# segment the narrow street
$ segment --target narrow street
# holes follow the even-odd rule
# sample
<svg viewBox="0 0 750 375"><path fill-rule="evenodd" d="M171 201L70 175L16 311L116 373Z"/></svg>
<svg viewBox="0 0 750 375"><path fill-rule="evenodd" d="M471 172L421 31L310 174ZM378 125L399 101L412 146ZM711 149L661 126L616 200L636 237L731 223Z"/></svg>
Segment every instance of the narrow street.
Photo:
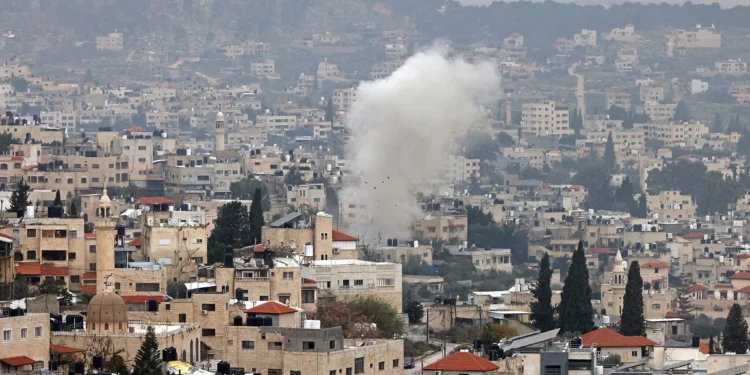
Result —
<svg viewBox="0 0 750 375"><path fill-rule="evenodd" d="M422 368L438 361L443 358L443 354L442 350L427 356L419 360L415 359L415 364L414 368L410 369L404 369L404 375L418 375L422 374ZM446 355L449 355L451 352L458 344L452 343L446 343ZM438 345L443 342L433 341L431 339L431 342Z"/></svg>

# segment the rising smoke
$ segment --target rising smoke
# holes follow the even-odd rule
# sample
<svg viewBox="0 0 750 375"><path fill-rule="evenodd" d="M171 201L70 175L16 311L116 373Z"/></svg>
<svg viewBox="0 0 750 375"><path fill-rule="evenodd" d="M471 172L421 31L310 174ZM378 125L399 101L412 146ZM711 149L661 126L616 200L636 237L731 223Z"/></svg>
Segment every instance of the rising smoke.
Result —
<svg viewBox="0 0 750 375"><path fill-rule="evenodd" d="M500 80L495 64L490 62L471 63L457 55L453 55L448 47L436 45L413 56L387 78L361 83L356 91L356 101L350 109L347 122L353 136L347 150L347 159L351 160L353 170L360 173L360 182L344 188L341 194L342 204L364 204L366 218L358 218L356 222L343 218L349 232L371 243L393 237L403 239L411 238L411 229L414 219L422 217L422 212L416 203L415 192L429 181L438 178L445 165L447 155L456 149L457 137L462 137L479 116L481 107L497 102L500 94Z"/></svg>

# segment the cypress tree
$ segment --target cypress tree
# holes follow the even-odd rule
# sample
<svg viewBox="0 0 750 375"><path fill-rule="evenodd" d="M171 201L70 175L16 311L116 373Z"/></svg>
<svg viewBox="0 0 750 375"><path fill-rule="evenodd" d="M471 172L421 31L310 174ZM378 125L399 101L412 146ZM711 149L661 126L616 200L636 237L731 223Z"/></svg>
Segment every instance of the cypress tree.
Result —
<svg viewBox="0 0 750 375"><path fill-rule="evenodd" d="M552 271L548 254L546 252L541 261L537 283L532 286L532 294L536 300L531 305L531 317L535 322L534 326L543 332L554 329L555 327L553 308L551 302L552 296L551 283Z"/></svg>
<svg viewBox="0 0 750 375"><path fill-rule="evenodd" d="M692 321L694 317L693 313L695 309L695 307L692 301L692 294L689 290L690 285L691 281L685 273L680 276L680 284L677 288L677 294L676 298L677 306L677 311L680 316L680 318L684 319L688 322Z"/></svg>
<svg viewBox="0 0 750 375"><path fill-rule="evenodd" d="M161 369L161 360L155 332L152 326L148 326L144 341L138 351L133 365L132 374L135 375L162 375L163 371Z"/></svg>
<svg viewBox="0 0 750 375"><path fill-rule="evenodd" d="M61 197L60 195L60 191L59 189L56 193L56 195L53 204L55 206L61 207L62 205Z"/></svg>
<svg viewBox="0 0 750 375"><path fill-rule="evenodd" d="M717 354L716 351L714 339L714 336L712 335L709 340L708 344L709 348L709 353L707 354Z"/></svg>
<svg viewBox="0 0 750 375"><path fill-rule="evenodd" d="M265 224L263 216L262 201L262 194L260 189L256 189L254 193L253 199L251 205L249 214L250 234L250 240L252 244L257 244L261 243L262 239L261 238L262 228Z"/></svg>
<svg viewBox="0 0 750 375"><path fill-rule="evenodd" d="M728 314L726 324L723 331L722 345L724 352L733 352L737 354L745 354L747 351L749 343L748 334L748 325L743 316L740 305L735 303L732 306Z"/></svg>
<svg viewBox="0 0 750 375"><path fill-rule="evenodd" d="M24 179L22 178L16 187L12 194L9 202L10 206L8 211L15 212L20 212L25 211L26 207L30 205L29 198L30 186L26 183Z"/></svg>
<svg viewBox="0 0 750 375"><path fill-rule="evenodd" d="M579 241L578 247L573 256L563 288L559 309L561 330L563 332L572 332L587 333L593 329L593 309L591 303L591 296L592 292L589 283L589 274L587 269L583 247L583 242Z"/></svg>
<svg viewBox="0 0 750 375"><path fill-rule="evenodd" d="M604 157L604 161L607 168L610 172L614 171L616 167L616 158L614 144L611 131L608 136L605 148Z"/></svg>
<svg viewBox="0 0 750 375"><path fill-rule="evenodd" d="M78 216L77 207L75 203L76 202L71 202L70 208L69 211L69 216L73 217L77 217Z"/></svg>
<svg viewBox="0 0 750 375"><path fill-rule="evenodd" d="M620 334L627 336L642 336L645 332L643 309L644 306L642 290L643 286L643 280L640 273L640 267L638 261L634 261L630 264L623 303L623 311L621 315L621 325Z"/></svg>

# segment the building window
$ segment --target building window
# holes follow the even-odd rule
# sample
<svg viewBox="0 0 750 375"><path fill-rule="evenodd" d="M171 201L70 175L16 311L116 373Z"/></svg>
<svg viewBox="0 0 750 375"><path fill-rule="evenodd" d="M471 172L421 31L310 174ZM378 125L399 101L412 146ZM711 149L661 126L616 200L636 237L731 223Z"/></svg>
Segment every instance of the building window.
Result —
<svg viewBox="0 0 750 375"><path fill-rule="evenodd" d="M289 305L290 301L290 295L286 294L288 295L279 295L279 302L283 303L284 304Z"/></svg>
<svg viewBox="0 0 750 375"><path fill-rule="evenodd" d="M303 341L302 346L303 350L310 351L314 351L315 349L315 342L311 341Z"/></svg>
<svg viewBox="0 0 750 375"><path fill-rule="evenodd" d="M638 352L636 351L632 351L631 354L632 357L636 357L638 356Z"/></svg>
<svg viewBox="0 0 750 375"><path fill-rule="evenodd" d="M399 359L394 359L393 362L393 368L398 368L399 366Z"/></svg>
<svg viewBox="0 0 750 375"><path fill-rule="evenodd" d="M268 369L267 373L269 374L267 375L282 375L282 370L278 369Z"/></svg>
<svg viewBox="0 0 750 375"><path fill-rule="evenodd" d="M73 283L80 283L80 276L78 275L71 275L70 278L70 282Z"/></svg>
<svg viewBox="0 0 750 375"><path fill-rule="evenodd" d="M165 304L165 308L167 311L171 310L171 304Z"/></svg>
<svg viewBox="0 0 750 375"><path fill-rule="evenodd" d="M301 371L290 370L290 375L301 375Z"/></svg>
<svg viewBox="0 0 750 375"><path fill-rule="evenodd" d="M294 272L283 272L283 279L293 279Z"/></svg>
<svg viewBox="0 0 750 375"><path fill-rule="evenodd" d="M26 328L22 328L20 332L21 332L21 339L24 340L28 338L28 329Z"/></svg>
<svg viewBox="0 0 750 375"><path fill-rule="evenodd" d="M337 374L336 370L330 370L329 373L329 375L335 375Z"/></svg>
<svg viewBox="0 0 750 375"><path fill-rule="evenodd" d="M561 375L561 366L545 366L544 370L543 375Z"/></svg>
<svg viewBox="0 0 750 375"><path fill-rule="evenodd" d="M352 368L346 368L346 375L352 375Z"/></svg>
<svg viewBox="0 0 750 375"><path fill-rule="evenodd" d="M335 340L331 340L329 343L329 349L335 349L336 347L336 342Z"/></svg>
<svg viewBox="0 0 750 375"><path fill-rule="evenodd" d="M89 252L91 253L95 253L96 251L96 245L90 245L89 248Z"/></svg>
<svg viewBox="0 0 750 375"><path fill-rule="evenodd" d="M254 350L254 341L242 341L242 349Z"/></svg>
<svg viewBox="0 0 750 375"><path fill-rule="evenodd" d="M4 330L3 333L3 341L6 342L10 342L11 340L11 335L12 331L10 330Z"/></svg>
<svg viewBox="0 0 750 375"><path fill-rule="evenodd" d="M27 237L32 238L36 237L37 235L37 230L35 229L27 229Z"/></svg>
<svg viewBox="0 0 750 375"><path fill-rule="evenodd" d="M215 329L202 329L202 336L207 337L211 337L215 336Z"/></svg>
<svg viewBox="0 0 750 375"><path fill-rule="evenodd" d="M41 326L37 327L35 327L35 337L37 338L41 338L43 335L43 327Z"/></svg>
<svg viewBox="0 0 750 375"><path fill-rule="evenodd" d="M382 361L378 363L378 369L380 370L384 370L385 368L385 363L386 362Z"/></svg>
<svg viewBox="0 0 750 375"><path fill-rule="evenodd" d="M115 286L114 284L115 290L120 290L121 288L121 284L119 282L115 282Z"/></svg>
<svg viewBox="0 0 750 375"><path fill-rule="evenodd" d="M355 374L359 374L364 373L364 357L360 357L355 359L355 363L354 370Z"/></svg>
<svg viewBox="0 0 750 375"><path fill-rule="evenodd" d="M202 304L201 307L202 310L209 311L216 311L216 309L215 304Z"/></svg>
<svg viewBox="0 0 750 375"><path fill-rule="evenodd" d="M76 258L76 253L72 252L71 252L69 253L68 254L68 260L75 260Z"/></svg>
<svg viewBox="0 0 750 375"><path fill-rule="evenodd" d="M660 304L652 304L652 309L656 310L660 309Z"/></svg>
<svg viewBox="0 0 750 375"><path fill-rule="evenodd" d="M281 350L282 348L282 342L268 342L268 350Z"/></svg>
<svg viewBox="0 0 750 375"><path fill-rule="evenodd" d="M89 266L89 270L91 271L95 271L96 269L96 263L90 263Z"/></svg>
<svg viewBox="0 0 750 375"><path fill-rule="evenodd" d="M145 291L158 292L160 288L160 287L159 283L136 283L136 291Z"/></svg>
<svg viewBox="0 0 750 375"><path fill-rule="evenodd" d="M363 280L354 280L354 286L363 286Z"/></svg>
<svg viewBox="0 0 750 375"><path fill-rule="evenodd" d="M178 321L181 323L186 323L186 314L179 314L178 317Z"/></svg>

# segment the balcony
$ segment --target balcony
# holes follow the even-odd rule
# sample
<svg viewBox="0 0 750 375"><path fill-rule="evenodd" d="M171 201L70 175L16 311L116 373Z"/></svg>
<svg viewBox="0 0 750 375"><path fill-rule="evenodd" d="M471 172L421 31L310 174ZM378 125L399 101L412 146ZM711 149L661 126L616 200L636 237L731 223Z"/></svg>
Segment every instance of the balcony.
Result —
<svg viewBox="0 0 750 375"><path fill-rule="evenodd" d="M270 278L266 277L236 277L235 280L241 282L268 282Z"/></svg>

